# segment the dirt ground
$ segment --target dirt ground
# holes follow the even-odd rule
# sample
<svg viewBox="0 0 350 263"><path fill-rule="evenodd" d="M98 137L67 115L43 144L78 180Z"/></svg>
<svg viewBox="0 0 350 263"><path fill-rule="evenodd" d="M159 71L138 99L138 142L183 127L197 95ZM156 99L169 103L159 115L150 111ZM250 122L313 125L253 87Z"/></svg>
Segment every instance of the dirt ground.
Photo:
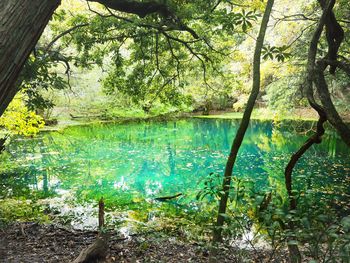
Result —
<svg viewBox="0 0 350 263"><path fill-rule="evenodd" d="M5 229L0 230L0 262L14 263L58 262L71 262L78 256L82 249L86 247L96 239L97 232L69 230L61 227L50 225L39 225L35 223L17 223L9 226ZM162 262L166 263L191 262L209 262L209 251L206 246L196 243L183 242L174 237L170 237L160 233L153 233L144 235L137 235L127 239L114 235L110 238L108 255L105 260L95 262ZM213 261L218 262L285 262L282 257L272 260L268 254L262 251L243 251L228 247L220 249L219 257Z"/></svg>

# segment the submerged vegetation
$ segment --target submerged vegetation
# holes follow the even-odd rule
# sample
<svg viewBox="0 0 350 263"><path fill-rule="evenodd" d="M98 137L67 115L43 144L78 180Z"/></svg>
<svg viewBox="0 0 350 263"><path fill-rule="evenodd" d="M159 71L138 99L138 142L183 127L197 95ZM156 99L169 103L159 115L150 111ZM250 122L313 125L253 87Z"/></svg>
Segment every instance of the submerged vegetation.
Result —
<svg viewBox="0 0 350 263"><path fill-rule="evenodd" d="M22 236L29 239L24 228L28 222L53 224L57 235L63 234L55 228L62 226L99 233L96 241L80 253L75 262L88 262L92 257L107 258L107 262L126 259L111 244L115 232L129 237L145 234L150 239L155 232L188 244L195 242L204 248L201 258L183 260L192 262L217 261L260 262L350 262L350 154L349 101L350 79L349 44L350 4L345 0L275 1L248 0L244 1L214 0L119 1L99 0L26 0L21 4L13 0L4 0L0 7L0 32L4 32L4 40L0 42L0 127L0 225L9 240L15 235L8 229L18 221ZM140 255L150 247L143 240L137 249ZM9 261L14 258L0 250L0 258ZM237 256L229 257L225 251L236 251ZM19 240L9 242L14 250ZM28 225L31 232L36 226ZM158 262L161 255L153 257ZM174 255L174 262L180 258Z"/></svg>

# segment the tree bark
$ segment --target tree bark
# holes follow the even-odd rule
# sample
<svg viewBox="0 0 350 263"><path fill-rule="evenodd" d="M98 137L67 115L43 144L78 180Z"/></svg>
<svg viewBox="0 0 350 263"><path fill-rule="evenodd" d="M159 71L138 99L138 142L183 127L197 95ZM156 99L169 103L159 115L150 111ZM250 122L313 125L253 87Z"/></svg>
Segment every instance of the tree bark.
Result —
<svg viewBox="0 0 350 263"><path fill-rule="evenodd" d="M258 95L260 90L260 74L261 54L267 27L274 2L274 0L268 0L264 14L261 24L259 34L256 43L253 62L253 85L239 128L237 132L234 140L232 144L230 153L226 164L224 176L223 183L222 187L224 192L221 197L219 204L219 208L216 225L213 234L213 242L220 242L222 239L222 227L224 223L224 215L226 212L227 204L231 182L232 174L235 162L241 145L243 140L250 121L251 114L255 104Z"/></svg>
<svg viewBox="0 0 350 263"><path fill-rule="evenodd" d="M1 0L0 3L0 114L1 116L15 95L17 91L19 75L30 53L34 48L50 18L55 10L60 5L60 0Z"/></svg>
<svg viewBox="0 0 350 263"><path fill-rule="evenodd" d="M0 155L5 149L5 143L7 139L7 137L3 137L5 138L0 138Z"/></svg>
<svg viewBox="0 0 350 263"><path fill-rule="evenodd" d="M93 2L97 2L110 8L122 12L135 14L142 18L148 15L153 13L157 13L163 16L163 17L170 18L174 16L174 14L169 8L166 4L155 1L150 0L146 2L142 2L131 0L115 1L117 0L89 0L87 1Z"/></svg>

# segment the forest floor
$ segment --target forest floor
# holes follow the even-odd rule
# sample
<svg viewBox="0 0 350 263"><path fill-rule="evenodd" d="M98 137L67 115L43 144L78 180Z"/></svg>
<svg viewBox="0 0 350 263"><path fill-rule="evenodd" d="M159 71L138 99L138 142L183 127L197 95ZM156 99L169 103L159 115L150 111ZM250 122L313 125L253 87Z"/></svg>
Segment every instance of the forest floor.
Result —
<svg viewBox="0 0 350 263"><path fill-rule="evenodd" d="M39 262L71 262L78 256L81 251L95 240L97 233L96 231L82 231L72 230L52 225L40 225L36 223L14 223L4 229L0 230L0 262L13 263L28 262L32 263ZM116 234L111 237L109 241L109 249L105 260L96 262L162 262L168 263L189 262L209 262L209 250L207 246L195 242L183 241L175 237L170 237L161 233L146 233L126 238L122 238ZM254 262L286 262L286 255L280 255L271 259L271 252L260 250L244 250L231 247L222 247L213 262L229 262L233 263Z"/></svg>

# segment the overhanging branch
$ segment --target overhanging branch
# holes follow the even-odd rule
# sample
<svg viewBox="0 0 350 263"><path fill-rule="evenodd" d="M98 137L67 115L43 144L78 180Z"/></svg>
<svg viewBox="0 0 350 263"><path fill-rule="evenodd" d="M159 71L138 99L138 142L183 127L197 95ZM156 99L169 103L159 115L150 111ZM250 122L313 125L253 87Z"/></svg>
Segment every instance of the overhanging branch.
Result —
<svg viewBox="0 0 350 263"><path fill-rule="evenodd" d="M199 37L195 31L182 22L180 18L170 9L168 5L152 1L143 2L133 1L123 0L125 1L109 0L88 0L88 2L97 2L103 5L108 8L118 11L137 15L142 18L146 17L148 15L154 14L158 14L168 22L169 22L174 26L174 30L186 31L190 33L195 39L199 39Z"/></svg>
<svg viewBox="0 0 350 263"><path fill-rule="evenodd" d="M125 0L124 1L114 0L87 0L90 2L97 2L109 8L113 9L117 11L128 13L135 14L142 18L146 17L148 15L156 13L160 15L165 18L170 18L174 17L174 15L167 5L163 4L153 1L142 2Z"/></svg>

